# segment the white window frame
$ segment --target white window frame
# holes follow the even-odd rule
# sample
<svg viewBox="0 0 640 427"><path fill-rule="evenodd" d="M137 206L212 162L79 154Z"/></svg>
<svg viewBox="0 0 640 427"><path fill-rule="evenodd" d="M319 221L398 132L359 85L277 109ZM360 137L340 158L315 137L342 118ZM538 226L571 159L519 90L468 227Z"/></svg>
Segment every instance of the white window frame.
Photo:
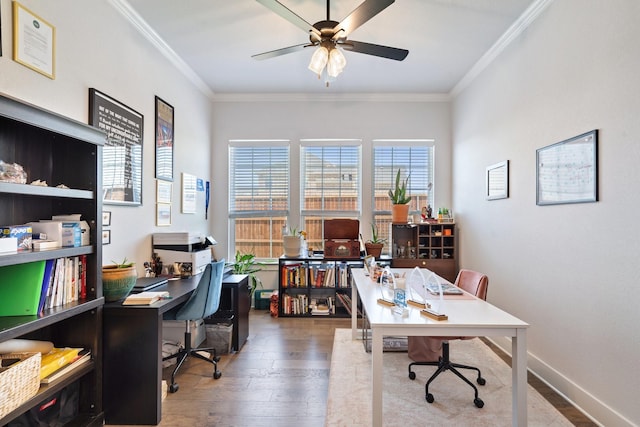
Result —
<svg viewBox="0 0 640 427"><path fill-rule="evenodd" d="M228 153L229 181L228 214L228 245L230 254L236 254L236 248L235 221L238 218L267 218L284 217L288 220L290 212L291 178L291 150L290 141L282 139L272 140L236 140L229 140ZM286 157L282 160L286 161L286 183L287 202L286 206L281 209L257 210L259 209L245 210L234 210L233 199L236 193L235 189L234 174L236 168L234 164L232 153L233 149L242 147L249 148L265 148L286 147ZM274 236L272 232L270 239L273 246Z"/></svg>

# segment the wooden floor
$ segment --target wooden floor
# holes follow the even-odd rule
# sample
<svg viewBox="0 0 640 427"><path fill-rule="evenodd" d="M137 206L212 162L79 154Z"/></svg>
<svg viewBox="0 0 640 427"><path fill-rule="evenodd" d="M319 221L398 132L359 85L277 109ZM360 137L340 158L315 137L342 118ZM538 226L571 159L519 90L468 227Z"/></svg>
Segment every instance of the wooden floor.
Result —
<svg viewBox="0 0 640 427"><path fill-rule="evenodd" d="M163 403L161 427L184 426L208 426L225 427L229 426L274 427L320 427L324 425L331 355L335 328L350 328L350 319L310 318L272 318L267 311L252 311L250 318L250 337L239 353L222 356L219 366L223 376L216 381L211 378L211 365L197 360L189 361L177 377L180 388L178 392L169 394ZM576 426L592 426L596 425L530 374L528 381ZM165 369L165 378L169 378L170 370ZM509 364L508 356L501 354Z"/></svg>

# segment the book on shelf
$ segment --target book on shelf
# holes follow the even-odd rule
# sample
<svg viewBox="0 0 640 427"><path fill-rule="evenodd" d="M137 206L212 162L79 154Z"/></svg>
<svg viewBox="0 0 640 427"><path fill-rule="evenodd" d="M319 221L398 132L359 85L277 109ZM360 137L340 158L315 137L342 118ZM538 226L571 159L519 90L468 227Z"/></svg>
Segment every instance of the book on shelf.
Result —
<svg viewBox="0 0 640 427"><path fill-rule="evenodd" d="M40 379L47 377L53 373L64 367L76 359L79 354L84 348L78 348L66 347L64 348L54 348L49 352L43 355L41 359L40 375Z"/></svg>
<svg viewBox="0 0 640 427"><path fill-rule="evenodd" d="M34 251L38 251L45 250L60 248L61 246L60 242L52 240L45 240L35 239L33 240L32 241L32 246Z"/></svg>
<svg viewBox="0 0 640 427"><path fill-rule="evenodd" d="M132 294L126 297L122 304L125 305L149 305L153 303L162 299L167 299L171 297L168 291L145 291L140 293Z"/></svg>
<svg viewBox="0 0 640 427"><path fill-rule="evenodd" d="M81 350L71 361L40 380L40 384L49 384L59 379L63 376L73 371L83 365L89 362L91 359L90 349Z"/></svg>

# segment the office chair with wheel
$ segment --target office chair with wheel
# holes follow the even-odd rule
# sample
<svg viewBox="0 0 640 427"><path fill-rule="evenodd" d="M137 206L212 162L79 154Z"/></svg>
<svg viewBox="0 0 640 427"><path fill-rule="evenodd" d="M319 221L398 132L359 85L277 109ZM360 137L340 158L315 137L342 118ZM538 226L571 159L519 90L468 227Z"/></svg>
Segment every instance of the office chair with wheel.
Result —
<svg viewBox="0 0 640 427"><path fill-rule="evenodd" d="M163 320L184 320L186 324L184 339L184 347L181 347L177 353L164 357L163 362L177 357L177 364L172 373L169 389L171 393L178 391L179 386L175 381L176 374L186 359L191 356L204 360L214 365L213 379L219 379L222 375L218 368L217 364L220 359L214 348L191 348L191 333L190 329L191 321L202 319L214 314L218 310L220 302L224 267L225 262L223 261L213 262L208 265L202 275L196 288L187 302L177 309L168 312L163 316ZM198 352L207 352L211 354L210 358L206 357Z"/></svg>
<svg viewBox="0 0 640 427"><path fill-rule="evenodd" d="M436 377L447 370L451 371L474 389L475 394L474 403L478 408L483 408L484 402L479 398L477 387L457 370L464 369L477 371L477 383L484 386L487 382L482 378L480 370L476 367L458 364L450 361L449 352L449 341L456 339L471 339L475 337L429 337L409 336L408 341L408 356L414 361L408 365L409 377L413 381L417 376L412 370L413 366L422 365L437 366L438 368L425 384L425 397L428 403L434 403L434 397L429 391L429 387ZM486 300L488 284L488 277L481 273L463 269L459 273L454 284L481 299Z"/></svg>

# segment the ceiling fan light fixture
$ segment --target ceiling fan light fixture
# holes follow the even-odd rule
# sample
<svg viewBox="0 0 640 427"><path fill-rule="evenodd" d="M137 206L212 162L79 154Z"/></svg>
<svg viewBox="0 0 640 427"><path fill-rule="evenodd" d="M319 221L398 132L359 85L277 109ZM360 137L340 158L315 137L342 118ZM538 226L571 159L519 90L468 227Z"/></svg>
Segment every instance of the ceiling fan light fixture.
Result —
<svg viewBox="0 0 640 427"><path fill-rule="evenodd" d="M346 65L346 59L344 55L340 49L337 46L329 51L329 57L327 65L327 69L328 75L335 78L343 71Z"/></svg>
<svg viewBox="0 0 640 427"><path fill-rule="evenodd" d="M327 63L329 58L329 52L327 48L323 46L319 46L314 53L309 64L308 68L312 71L319 76L321 75L323 70Z"/></svg>

